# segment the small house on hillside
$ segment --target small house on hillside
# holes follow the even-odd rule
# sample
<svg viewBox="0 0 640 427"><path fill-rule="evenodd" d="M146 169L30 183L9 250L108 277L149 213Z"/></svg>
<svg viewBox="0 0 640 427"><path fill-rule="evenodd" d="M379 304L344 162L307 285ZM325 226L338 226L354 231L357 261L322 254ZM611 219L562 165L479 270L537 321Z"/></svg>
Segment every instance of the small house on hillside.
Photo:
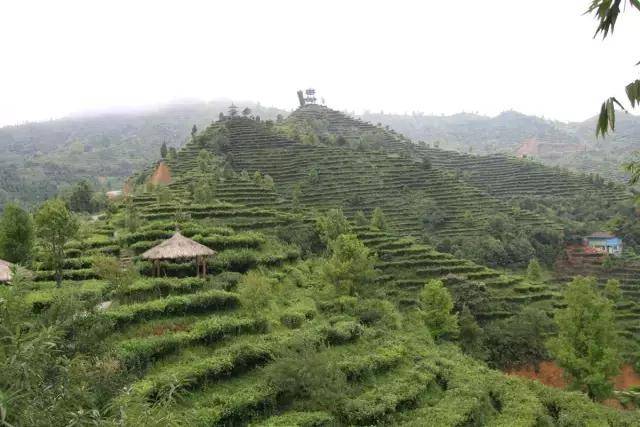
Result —
<svg viewBox="0 0 640 427"><path fill-rule="evenodd" d="M595 232L583 239L586 246L591 247L603 253L604 253L616 256L622 254L623 244L622 239L608 232L599 232Z"/></svg>
<svg viewBox="0 0 640 427"><path fill-rule="evenodd" d="M7 283L11 281L12 275L11 271L13 266L14 265L6 261L0 259L0 283Z"/></svg>

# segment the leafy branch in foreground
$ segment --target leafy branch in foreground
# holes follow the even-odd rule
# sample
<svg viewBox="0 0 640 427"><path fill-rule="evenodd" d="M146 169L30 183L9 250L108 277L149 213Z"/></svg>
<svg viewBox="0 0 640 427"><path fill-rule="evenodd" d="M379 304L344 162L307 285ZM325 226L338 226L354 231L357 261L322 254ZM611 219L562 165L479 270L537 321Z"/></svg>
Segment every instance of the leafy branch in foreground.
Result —
<svg viewBox="0 0 640 427"><path fill-rule="evenodd" d="M598 23L594 38L601 34L603 39L613 33L618 18L621 11L620 6L623 0L592 0L590 5L585 14L593 13ZM615 105L618 105L623 111L627 111L625 107L614 97L610 97L602 103L596 127L596 136L605 136L610 130L615 132ZM625 91L632 108L635 108L636 104L640 104L640 80L636 80L625 87ZM628 0L630 6L640 11L640 0ZM640 65L639 61L636 65Z"/></svg>

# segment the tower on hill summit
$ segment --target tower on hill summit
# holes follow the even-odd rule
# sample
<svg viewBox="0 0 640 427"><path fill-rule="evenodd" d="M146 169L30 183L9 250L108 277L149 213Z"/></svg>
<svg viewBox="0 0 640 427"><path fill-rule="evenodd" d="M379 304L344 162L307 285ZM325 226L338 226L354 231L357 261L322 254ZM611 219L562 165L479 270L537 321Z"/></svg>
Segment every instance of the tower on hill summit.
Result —
<svg viewBox="0 0 640 427"><path fill-rule="evenodd" d="M315 89L311 88L309 88L305 90L305 97L304 99L306 104L316 104L317 99L316 99L315 95L316 93Z"/></svg>
<svg viewBox="0 0 640 427"><path fill-rule="evenodd" d="M232 103L228 108L229 116L233 118L233 117L237 116L238 108L235 104Z"/></svg>

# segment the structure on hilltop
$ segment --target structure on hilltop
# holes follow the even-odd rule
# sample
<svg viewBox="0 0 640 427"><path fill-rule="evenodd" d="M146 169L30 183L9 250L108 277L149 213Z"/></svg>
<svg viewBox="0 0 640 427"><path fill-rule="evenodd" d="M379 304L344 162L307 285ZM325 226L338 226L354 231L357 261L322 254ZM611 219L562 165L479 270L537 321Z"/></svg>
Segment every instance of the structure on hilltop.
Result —
<svg viewBox="0 0 640 427"><path fill-rule="evenodd" d="M310 104L316 104L317 98L316 100L315 93L315 89L311 88L309 88L305 90L305 103Z"/></svg>

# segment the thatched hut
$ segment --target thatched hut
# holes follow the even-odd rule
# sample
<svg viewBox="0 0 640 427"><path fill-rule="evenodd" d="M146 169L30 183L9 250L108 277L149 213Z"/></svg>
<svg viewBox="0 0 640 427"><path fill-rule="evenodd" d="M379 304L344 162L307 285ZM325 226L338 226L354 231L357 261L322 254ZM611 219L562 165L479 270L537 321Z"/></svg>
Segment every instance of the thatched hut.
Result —
<svg viewBox="0 0 640 427"><path fill-rule="evenodd" d="M143 259L151 260L154 264L154 275L160 276L160 262L164 260L175 260L194 259L197 267L197 276L206 277L207 271L207 261L208 257L216 255L216 252L208 247L201 244L184 236L177 231L171 238L148 250L141 255Z"/></svg>
<svg viewBox="0 0 640 427"><path fill-rule="evenodd" d="M0 283L7 283L11 280L12 276L12 272L11 272L13 265L13 264L6 261L0 259Z"/></svg>

